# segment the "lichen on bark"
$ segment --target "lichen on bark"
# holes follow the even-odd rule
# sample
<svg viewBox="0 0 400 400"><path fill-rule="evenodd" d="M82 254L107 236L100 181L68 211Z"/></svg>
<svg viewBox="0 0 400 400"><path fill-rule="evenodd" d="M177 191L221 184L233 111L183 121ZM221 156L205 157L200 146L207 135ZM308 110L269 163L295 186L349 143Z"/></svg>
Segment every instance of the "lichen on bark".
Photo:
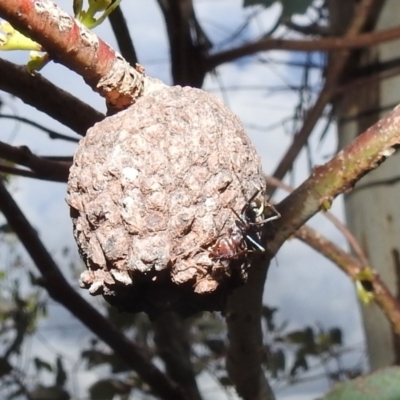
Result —
<svg viewBox="0 0 400 400"><path fill-rule="evenodd" d="M88 269L81 274L80 284L93 295L101 294L119 309L132 312L145 311L152 315L171 309L187 315L202 309L223 310L226 297L230 290L246 281L249 254L230 260L214 260L210 258L210 249L221 236L229 234L229 229L236 229L235 221L237 217L232 210L239 212L256 188L264 186L260 160L236 116L228 110L218 98L201 90L178 86L165 88L142 97L131 107L96 124L81 141L70 172L67 201L70 207L76 241Z"/></svg>

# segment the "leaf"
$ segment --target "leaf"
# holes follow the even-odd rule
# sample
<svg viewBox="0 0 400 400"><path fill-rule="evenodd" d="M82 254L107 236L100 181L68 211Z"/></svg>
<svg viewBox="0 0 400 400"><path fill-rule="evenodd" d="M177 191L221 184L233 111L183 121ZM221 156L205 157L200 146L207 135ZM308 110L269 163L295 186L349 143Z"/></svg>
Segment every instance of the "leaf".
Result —
<svg viewBox="0 0 400 400"><path fill-rule="evenodd" d="M282 16L288 16L288 17L295 14L301 14L299 15L306 13L306 12L308 8L311 4L313 0L279 0L281 1L283 10L282 11Z"/></svg>
<svg viewBox="0 0 400 400"><path fill-rule="evenodd" d="M361 377L347 382L336 384L332 390L318 400L396 400L400 399L400 367L388 367L390 368L383 369L367 376Z"/></svg>
<svg viewBox="0 0 400 400"><path fill-rule="evenodd" d="M70 396L68 392L62 388L55 386L47 386L38 385L33 391L29 393L29 399L34 400L70 400Z"/></svg>
<svg viewBox="0 0 400 400"><path fill-rule="evenodd" d="M273 378L277 378L279 373L280 372L284 372L285 368L286 361L284 352L280 349L276 351L271 353L269 353L268 360L268 368L270 371Z"/></svg>
<svg viewBox="0 0 400 400"><path fill-rule="evenodd" d="M233 386L233 382L232 381L229 377L225 375L218 378L220 384L226 388L228 387L232 387Z"/></svg>
<svg viewBox="0 0 400 400"><path fill-rule="evenodd" d="M297 344L301 344L307 347L311 348L315 347L315 342L314 333L312 329L313 328L307 327L303 330L302 330L290 332L286 335L285 340L287 342Z"/></svg>
<svg viewBox="0 0 400 400"><path fill-rule="evenodd" d="M295 376L297 372L300 368L306 371L308 370L308 364L303 351L301 350L297 352L295 361L290 371L290 376Z"/></svg>
<svg viewBox="0 0 400 400"><path fill-rule="evenodd" d="M126 383L116 379L103 379L95 383L89 388L90 398L93 400L112 400L115 395L120 395L127 394L132 390L132 386Z"/></svg>
<svg viewBox="0 0 400 400"><path fill-rule="evenodd" d="M96 367L103 364L110 364L113 373L117 373L127 371L130 369L126 364L126 363L122 361L120 357L112 353L113 354L106 353L99 350L92 349L90 350L86 350L81 353L81 357L87 360L89 369Z"/></svg>
<svg viewBox="0 0 400 400"><path fill-rule="evenodd" d="M268 330L272 332L276 329L275 328L274 320L273 320L275 312L277 312L278 308L274 307L268 307L267 305L263 305L262 308L262 316L266 321Z"/></svg>
<svg viewBox="0 0 400 400"><path fill-rule="evenodd" d="M216 355L218 356L222 356L225 354L226 350L226 348L224 340L220 339L206 339L204 342L204 343L209 349L212 352Z"/></svg>
<svg viewBox="0 0 400 400"><path fill-rule="evenodd" d="M257 5L262 5L267 8L274 4L277 0L244 0L243 3L243 7L247 7Z"/></svg>
<svg viewBox="0 0 400 400"><path fill-rule="evenodd" d="M42 369L51 372L53 371L51 364L45 361L38 357L35 357L33 361L37 372L41 371Z"/></svg>
<svg viewBox="0 0 400 400"><path fill-rule="evenodd" d="M329 330L329 336L331 344L343 345L342 344L342 332L340 328L333 328Z"/></svg>

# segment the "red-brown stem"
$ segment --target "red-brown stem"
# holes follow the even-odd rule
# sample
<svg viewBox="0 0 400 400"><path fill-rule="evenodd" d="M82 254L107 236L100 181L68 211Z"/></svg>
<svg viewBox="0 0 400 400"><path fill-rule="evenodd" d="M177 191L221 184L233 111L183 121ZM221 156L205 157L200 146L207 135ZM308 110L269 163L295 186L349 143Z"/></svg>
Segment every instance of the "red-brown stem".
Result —
<svg viewBox="0 0 400 400"><path fill-rule="evenodd" d="M346 50L369 47L382 43L398 39L400 36L400 27L396 27L380 31L361 34L350 38L342 37L337 37L319 38L312 40L299 40L279 39L268 37L259 40L255 42L249 43L239 47L211 55L207 59L205 63L206 70L209 71L224 63L234 61L242 57L251 55L263 51L274 50L297 51L303 52L318 51L324 52Z"/></svg>
<svg viewBox="0 0 400 400"><path fill-rule="evenodd" d="M68 175L71 164L70 162L54 161L48 160L35 155L25 146L15 147L2 142L0 142L0 158L28 167L33 171L42 175L48 179L55 180L61 182L67 182Z"/></svg>
<svg viewBox="0 0 400 400"><path fill-rule="evenodd" d="M330 212L326 211L323 214L343 235L347 240L350 246L355 254L363 265L368 265L368 261L364 251L361 246L357 240L354 236L344 224ZM264 175L267 183L276 187L281 188L290 193L294 191L292 187L277 179L273 177Z"/></svg>
<svg viewBox="0 0 400 400"><path fill-rule="evenodd" d="M354 280L358 279L357 275L365 268L373 269L369 265L365 265L361 263L354 257L340 249L327 239L309 227L303 226L295 233L295 236L329 259L343 270L348 276ZM393 326L395 332L400 336L400 305L384 283L381 280L378 274L374 273L371 280L372 286L372 291L376 302Z"/></svg>
<svg viewBox="0 0 400 400"><path fill-rule="evenodd" d="M305 116L302 127L295 135L292 143L287 151L282 158L273 174L277 179L282 180L286 174L292 167L295 160L308 139L326 106L333 98L336 93L337 84L351 54L349 50L343 50L332 57L326 71L326 80L318 98L315 103ZM374 10L374 0L364 0L359 3L354 17L344 37L347 40L357 36L364 26L370 15ZM274 188L267 192L270 196L274 193Z"/></svg>
<svg viewBox="0 0 400 400"><path fill-rule="evenodd" d="M127 107L134 102L137 97L141 95L143 88L144 71L141 67L133 68L117 53L104 42L49 0L8 0L0 2L0 16L9 22L13 27L39 43L54 60L63 64L83 77L86 83L104 97L113 110L119 110Z"/></svg>
<svg viewBox="0 0 400 400"><path fill-rule="evenodd" d="M320 210L328 208L335 197L340 194L350 190L358 180L370 171L374 169L395 151L395 147L400 145L400 106L397 106L394 110L358 137L349 145L339 152L332 160L325 164L314 168L310 177L299 187L281 202L277 207L283 217L271 223L276 226L276 234L273 240L266 245L273 255L288 237L294 234L297 229Z"/></svg>

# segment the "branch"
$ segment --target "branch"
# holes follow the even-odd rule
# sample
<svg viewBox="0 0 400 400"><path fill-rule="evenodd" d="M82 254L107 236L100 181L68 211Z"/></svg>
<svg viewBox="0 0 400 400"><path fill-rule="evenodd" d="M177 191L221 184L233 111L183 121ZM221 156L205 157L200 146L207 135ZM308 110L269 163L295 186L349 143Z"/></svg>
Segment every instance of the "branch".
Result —
<svg viewBox="0 0 400 400"><path fill-rule="evenodd" d="M33 154L28 147L24 146L16 147L12 146L0 141L0 158L25 166L37 173L45 179L61 182L67 182L70 167L72 163L59 161L54 161L42 158Z"/></svg>
<svg viewBox="0 0 400 400"><path fill-rule="evenodd" d="M395 147L400 145L400 106L397 106L393 111L355 139L352 143L340 151L332 160L325 164L314 168L310 177L290 195L283 200L277 207L282 215L280 219L271 223L276 229L276 234L273 240L267 243L268 250L274 255L284 241L289 237L309 219L322 209L327 209L336 196L352 189L356 182L366 174L381 164L384 160L395 152Z"/></svg>
<svg viewBox="0 0 400 400"><path fill-rule="evenodd" d="M118 6L108 17L118 45L120 51L122 56L127 60L131 66L134 66L138 61L134 46L130 35L128 27L120 6Z"/></svg>
<svg viewBox="0 0 400 400"><path fill-rule="evenodd" d="M142 94L144 83L144 71L142 67L133 68L117 53L93 33L63 11L50 0L9 0L0 2L0 16L10 23L14 28L20 31L43 46L53 60L61 63L82 76L86 83L106 99L108 104L112 110L120 110L129 106Z"/></svg>
<svg viewBox="0 0 400 400"><path fill-rule="evenodd" d="M25 123L34 127L48 134L48 135L50 139L58 139L72 142L77 143L79 142L79 139L66 135L57 132L51 129L44 127L44 126L29 119L15 115L4 114L0 114L0 118L6 119L10 119Z"/></svg>
<svg viewBox="0 0 400 400"><path fill-rule="evenodd" d="M357 256L359 260L364 266L368 265L368 261L366 255L361 246L357 240L354 236L344 224L330 212L326 211L322 215L328 219L343 235L347 240L350 246L353 251ZM278 188L281 188L291 193L295 190L292 187L277 179L269 176L265 176L266 183L272 185Z"/></svg>
<svg viewBox="0 0 400 400"><path fill-rule="evenodd" d="M311 228L303 226L295 234L295 236L329 259L338 266L350 277L354 280L358 280L357 276L364 268L368 268L372 270L371 266L363 264L352 256L340 249L327 239ZM400 305L384 283L381 280L378 274L374 273L371 280L372 286L371 292L374 294L374 298L376 302L393 326L395 332L400 336Z"/></svg>
<svg viewBox="0 0 400 400"><path fill-rule="evenodd" d="M228 337L229 341L226 364L229 376L234 383L239 396L245 399L258 400L275 400L274 395L262 368L262 364L264 357L262 338L261 317L263 290L265 283L269 262L264 259L252 262L248 276L248 280L244 286L236 289L233 292L229 297L226 313L226 318L228 330Z"/></svg>
<svg viewBox="0 0 400 400"><path fill-rule="evenodd" d="M189 337L188 327L184 320L177 314L173 312L168 312L160 316L153 322L154 332L154 340L156 344L158 354L165 364L168 375L174 382L178 384L188 399L195 400L201 400L202 398L198 388L190 357L191 351Z"/></svg>
<svg viewBox="0 0 400 400"><path fill-rule="evenodd" d="M128 365L143 379L160 398L167 400L183 400L184 398L180 390L173 385L164 374L148 361L139 348L114 327L95 309L73 290L60 272L58 267L40 240L35 230L30 224L0 180L0 209L3 214L40 271L44 279L46 288L52 298L60 303L104 342Z"/></svg>
<svg viewBox="0 0 400 400"><path fill-rule="evenodd" d="M335 96L337 85L342 74L345 69L351 53L348 51L343 51L332 57L326 72L326 80L319 96L316 102L306 115L302 126L300 130L295 136L291 145L285 154L282 158L273 175L277 180L282 180L286 174L292 167L293 163L308 139L326 106ZM344 38L349 41L360 32L370 17L370 13L374 11L374 0L363 0L357 7L356 13ZM271 197L274 192L275 187L267 192Z"/></svg>
<svg viewBox="0 0 400 400"><path fill-rule="evenodd" d="M314 40L300 40L278 39L269 37L261 39L255 42L246 44L237 48L211 55L206 58L205 67L207 71L211 71L221 64L234 61L242 57L249 56L262 51L273 50L297 51L304 52L318 51L322 52L346 50L364 48L395 40L400 37L400 27L396 27L380 31L366 33L351 37L339 37L321 38Z"/></svg>
<svg viewBox="0 0 400 400"><path fill-rule="evenodd" d="M0 162L0 173L3 174L10 174L18 176L25 177L42 180L57 182L65 182L65 180L61 180L56 177L48 176L41 174L28 170L12 167L8 165L4 164Z"/></svg>
<svg viewBox="0 0 400 400"><path fill-rule="evenodd" d="M0 58L0 89L5 91L19 98L26 103L45 113L82 136L86 135L86 131L96 123L104 119L104 115L72 95L56 86L52 83L37 73L30 73L26 67L16 65Z"/></svg>
<svg viewBox="0 0 400 400"><path fill-rule="evenodd" d="M269 262L286 239L291 235L313 215L319 211L325 197L315 199L311 187L306 186L299 196L295 196L296 191L281 203L279 209L282 216L276 223L270 222L271 230L276 229L276 235L271 241L266 243L267 255L269 260L261 260L257 263L252 264L249 273L249 280L245 286L234 291L229 301L227 319L230 344L227 366L230 374L234 380L239 394L245 398L258 399L273 399L273 395L263 373L261 353L262 349L261 308L263 291ZM293 144L288 153L291 158L286 157L286 167L280 167L275 177L280 179L284 176L304 144L323 110L332 97L339 77L350 54L346 51L337 55L334 59L332 67L327 71L327 81L319 99L316 104L306 117L300 134L295 137ZM358 6L357 13L347 33L346 38L354 37L363 27L373 9L373 0L363 0ZM341 177L342 170L337 166L333 175L328 168L314 171L312 177L317 176L323 183L326 191L335 186L330 180ZM354 181L374 166L368 163L358 174L353 174ZM383 154L379 153L374 161L382 160L385 155L389 155L390 146L384 151L381 147ZM335 188L344 190L344 184ZM360 160L360 154L356 157L351 160ZM325 182L323 173L329 177ZM364 154L364 160L369 158ZM307 213L311 214L306 218ZM357 165L356 161L352 162Z"/></svg>
<svg viewBox="0 0 400 400"><path fill-rule="evenodd" d="M204 60L208 50L212 45L197 20L193 4L193 0L158 0L159 5L164 16L170 45L172 77L174 84L184 86L188 85L194 87L201 88L206 72L204 68Z"/></svg>

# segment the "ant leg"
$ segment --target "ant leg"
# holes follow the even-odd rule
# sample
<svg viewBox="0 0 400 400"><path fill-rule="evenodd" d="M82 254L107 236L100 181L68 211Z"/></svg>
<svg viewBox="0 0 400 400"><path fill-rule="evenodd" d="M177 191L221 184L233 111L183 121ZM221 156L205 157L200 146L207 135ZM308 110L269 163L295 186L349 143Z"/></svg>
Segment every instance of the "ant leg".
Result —
<svg viewBox="0 0 400 400"><path fill-rule="evenodd" d="M241 211L241 214L242 216L249 207L252 202L257 196L260 193L261 189L257 189L255 193L247 200Z"/></svg>
<svg viewBox="0 0 400 400"><path fill-rule="evenodd" d="M246 234L245 236L247 240L248 240L254 245L262 252L265 252L265 248L262 246L255 240L248 235ZM246 250L249 252L252 250Z"/></svg>
<svg viewBox="0 0 400 400"><path fill-rule="evenodd" d="M251 223L249 224L252 225L261 225L266 224L266 223L280 218L281 216L281 215L278 211L272 204L268 203L267 202L267 207L271 209L275 214L275 215L270 216L259 222Z"/></svg>

